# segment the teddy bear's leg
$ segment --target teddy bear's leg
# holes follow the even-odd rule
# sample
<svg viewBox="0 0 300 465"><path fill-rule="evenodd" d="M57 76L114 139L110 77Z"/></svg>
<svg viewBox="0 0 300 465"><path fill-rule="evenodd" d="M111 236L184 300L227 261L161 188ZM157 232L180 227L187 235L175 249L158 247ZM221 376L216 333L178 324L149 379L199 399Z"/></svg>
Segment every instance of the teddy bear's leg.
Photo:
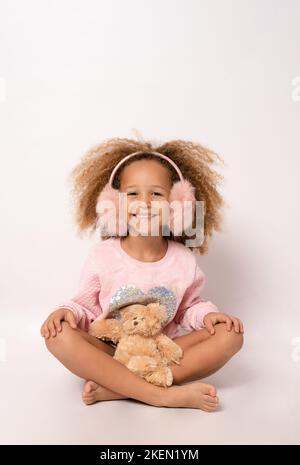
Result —
<svg viewBox="0 0 300 465"><path fill-rule="evenodd" d="M113 358L121 363L126 366L128 366L127 365L131 358L131 356L122 350L121 350L120 346L117 346L116 351L115 349L115 353L113 357Z"/></svg>
<svg viewBox="0 0 300 465"><path fill-rule="evenodd" d="M171 368L159 366L157 360L154 358L146 355L142 356L132 356L129 361L126 365L131 371L147 380L150 383L155 385L160 386L166 387L171 385L173 381L173 377L172 372L170 369Z"/></svg>
<svg viewBox="0 0 300 465"><path fill-rule="evenodd" d="M156 369L151 372L150 372L143 377L150 383L158 386L165 387L171 386L173 382L173 375L171 369L168 367L157 367Z"/></svg>
<svg viewBox="0 0 300 465"><path fill-rule="evenodd" d="M126 365L128 369L129 369L136 374L137 374L143 377L148 373L153 371L153 370L157 369L157 361L152 357L144 355L140 356L141 355L135 355L130 357L130 359Z"/></svg>
<svg viewBox="0 0 300 465"><path fill-rule="evenodd" d="M163 363L167 364L171 362L175 363L179 365L180 364L180 360L183 356L183 352L182 348L168 337L168 336L161 334L156 339L157 346L160 353L161 357Z"/></svg>
<svg viewBox="0 0 300 465"><path fill-rule="evenodd" d="M160 366L155 358L146 355L142 356L132 356L129 361L126 365L131 371L147 380L149 383L165 387L172 385L173 380L173 376L172 372L170 368L165 366Z"/></svg>

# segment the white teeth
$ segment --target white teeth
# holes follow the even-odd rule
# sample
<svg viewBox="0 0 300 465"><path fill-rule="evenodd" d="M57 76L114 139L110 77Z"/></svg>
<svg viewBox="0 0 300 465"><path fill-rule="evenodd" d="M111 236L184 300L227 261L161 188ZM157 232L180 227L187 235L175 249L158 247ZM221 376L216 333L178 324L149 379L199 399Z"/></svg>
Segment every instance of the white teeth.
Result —
<svg viewBox="0 0 300 465"><path fill-rule="evenodd" d="M143 218L148 218L158 216L155 214L153 215L149 216L151 215L134 215L135 217L145 219Z"/></svg>

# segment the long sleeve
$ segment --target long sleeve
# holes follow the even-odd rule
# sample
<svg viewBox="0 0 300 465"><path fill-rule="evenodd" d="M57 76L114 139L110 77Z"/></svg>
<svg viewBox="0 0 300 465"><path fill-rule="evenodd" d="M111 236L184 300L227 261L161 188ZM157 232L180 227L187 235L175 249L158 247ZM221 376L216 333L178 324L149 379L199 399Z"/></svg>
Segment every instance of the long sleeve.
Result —
<svg viewBox="0 0 300 465"><path fill-rule="evenodd" d="M178 323L184 329L188 331L202 329L204 326L203 319L207 313L220 311L211 301L206 301L200 297L205 284L205 276L195 260L196 263L194 279L191 285L187 288L174 318L175 323Z"/></svg>
<svg viewBox="0 0 300 465"><path fill-rule="evenodd" d="M55 309L56 310L63 307L72 311L75 316L76 322L81 329L87 331L91 322L97 318L102 313L102 309L99 302L99 294L101 286L100 287L99 277L96 271L95 260L95 250L93 247L84 263L84 265L81 274L77 293L70 299L60 303Z"/></svg>

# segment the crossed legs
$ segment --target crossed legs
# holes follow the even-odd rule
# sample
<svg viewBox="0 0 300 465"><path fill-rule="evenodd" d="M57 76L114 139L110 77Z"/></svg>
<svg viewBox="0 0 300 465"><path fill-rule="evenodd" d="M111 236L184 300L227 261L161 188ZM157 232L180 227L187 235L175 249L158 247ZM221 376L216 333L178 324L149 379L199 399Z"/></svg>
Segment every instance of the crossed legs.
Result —
<svg viewBox="0 0 300 465"><path fill-rule="evenodd" d="M66 366L71 372L88 381L85 385L82 399L88 404L101 400L108 400L132 398L154 406L199 408L209 411L215 409L218 400L213 386L199 382L181 386L181 383L197 380L210 375L223 366L241 347L243 343L243 335L232 330L228 332L224 324L220 323L215 326L216 331L214 335L210 335L207 330L203 329L174 339L184 350L184 356L179 367L172 363L171 368L174 378L174 385L167 389L151 385L130 371L117 361L113 359L114 349L110 346L79 329L72 329L67 322L62 322L62 331L55 336L45 340L48 350Z"/></svg>
<svg viewBox="0 0 300 465"><path fill-rule="evenodd" d="M235 353L239 351L243 343L243 334L234 332L234 329L227 331L225 323L220 323L215 326L215 334L211 335L206 329L199 330L173 339L184 351L184 355L179 366L175 364L170 365L174 379L173 384L178 385L182 383L198 380L209 376L219 370ZM82 395L83 401L87 404L91 404L97 401L104 400L115 400L127 398L118 393L104 387L91 380L85 384ZM107 352L113 356L114 350L112 347L105 344ZM95 342L91 341L92 345Z"/></svg>

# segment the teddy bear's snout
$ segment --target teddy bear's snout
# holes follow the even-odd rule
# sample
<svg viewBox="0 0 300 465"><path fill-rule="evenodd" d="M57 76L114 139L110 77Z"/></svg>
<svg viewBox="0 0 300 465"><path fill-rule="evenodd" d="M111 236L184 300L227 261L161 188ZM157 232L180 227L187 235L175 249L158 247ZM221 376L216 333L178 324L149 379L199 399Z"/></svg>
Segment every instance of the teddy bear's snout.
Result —
<svg viewBox="0 0 300 465"><path fill-rule="evenodd" d="M138 325L138 321L136 320L140 319L138 320L142 321L146 318L142 317L138 318L139 317L134 317L133 320L133 324L134 326Z"/></svg>

